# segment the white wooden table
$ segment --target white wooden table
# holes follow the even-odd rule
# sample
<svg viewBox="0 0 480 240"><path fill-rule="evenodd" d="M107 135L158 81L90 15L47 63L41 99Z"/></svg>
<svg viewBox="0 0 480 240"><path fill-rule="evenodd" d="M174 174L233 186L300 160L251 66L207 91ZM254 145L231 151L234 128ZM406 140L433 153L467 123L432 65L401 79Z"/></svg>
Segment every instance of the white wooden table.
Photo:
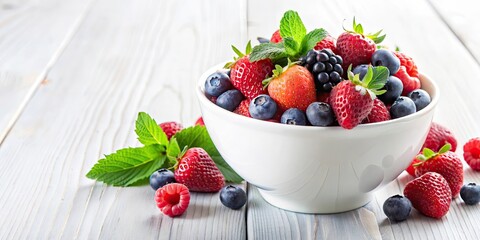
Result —
<svg viewBox="0 0 480 240"><path fill-rule="evenodd" d="M220 205L218 194L193 194L190 207L183 216L174 219L161 215L153 201L153 192L148 186L125 188L108 187L85 178L85 174L101 155L136 143L133 128L137 112L146 111L160 121L175 120L190 124L200 115L193 89L196 79L208 67L233 56L229 45L243 46L249 40L261 36L269 37L276 28L284 10L293 9L299 12L308 28L322 26L335 35L340 34L342 21L355 16L369 30L383 28L387 34L387 44L399 46L414 58L422 71L437 81L443 94L434 120L450 127L456 134L459 141L458 153L462 154L461 146L471 137L480 136L480 19L477 14L478 6L475 0L457 2L452 0L360 1L260 1L246 0L232 1L210 0L0 0L0 239L246 239L434 239L480 239L478 227L480 206L465 206L460 199L455 199L447 216L440 220L427 218L414 211L410 220L400 223L391 224L380 209L386 197L399 193L411 178L404 174L376 194L376 198L363 208L342 214L322 215L297 214L272 207L261 198L255 188L248 186L248 205L234 212ZM480 182L480 175L466 167L465 182Z"/></svg>

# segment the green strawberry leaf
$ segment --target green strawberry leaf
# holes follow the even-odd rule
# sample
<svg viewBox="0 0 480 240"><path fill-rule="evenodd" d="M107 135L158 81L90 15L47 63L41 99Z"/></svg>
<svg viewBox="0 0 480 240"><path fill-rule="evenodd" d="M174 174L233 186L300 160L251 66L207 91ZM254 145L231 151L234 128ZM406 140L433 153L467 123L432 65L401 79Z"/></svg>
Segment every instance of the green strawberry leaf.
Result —
<svg viewBox="0 0 480 240"><path fill-rule="evenodd" d="M162 145L167 146L169 142L167 136L153 118L151 118L148 114L144 112L140 112L136 121L136 126L135 131L137 135L140 142L145 145L158 144Z"/></svg>
<svg viewBox="0 0 480 240"><path fill-rule="evenodd" d="M437 154L432 150L428 148L424 148L422 152L423 155L428 159L429 159Z"/></svg>
<svg viewBox="0 0 480 240"><path fill-rule="evenodd" d="M288 38L286 37L291 37L299 44L301 43L303 39L306 34L306 29L302 21L297 12L290 10L286 12L285 12L283 17L280 22L280 34L283 39Z"/></svg>
<svg viewBox="0 0 480 240"><path fill-rule="evenodd" d="M266 43L258 45L253 48L249 58L250 61L253 62L269 58L273 61L279 60L283 58L286 58L288 55L284 46L283 42L281 43Z"/></svg>
<svg viewBox="0 0 480 240"><path fill-rule="evenodd" d="M237 54L238 58L240 58L244 56L244 55L239 49L232 45L231 46L233 51Z"/></svg>
<svg viewBox="0 0 480 240"><path fill-rule="evenodd" d="M156 144L135 148L127 148L119 150L115 153L105 156L105 158L99 160L87 174L88 178L103 182L108 185L119 186L128 186L134 184L147 178L156 170L160 168L164 165L166 159L165 150L165 146Z"/></svg>
<svg viewBox="0 0 480 240"><path fill-rule="evenodd" d="M442 147L439 151L438 154L442 154L447 152L451 150L451 146L452 147L450 143L448 143L443 146Z"/></svg>
<svg viewBox="0 0 480 240"><path fill-rule="evenodd" d="M180 155L181 151L180 147L175 137L172 137L170 140L169 146L167 148L166 152L166 156L169 161L170 165L174 166L177 162L177 159Z"/></svg>
<svg viewBox="0 0 480 240"><path fill-rule="evenodd" d="M251 53L252 49L251 41L248 41L247 45L246 46L245 54L247 54L247 55Z"/></svg>
<svg viewBox="0 0 480 240"><path fill-rule="evenodd" d="M308 51L314 48L318 42L322 41L328 34L329 33L322 28L319 29L315 29L309 32L303 39L301 43L301 50L299 55L301 56L305 55Z"/></svg>
<svg viewBox="0 0 480 240"><path fill-rule="evenodd" d="M283 39L284 46L287 54L290 56L295 56L298 54L299 48L299 44L291 37L287 37Z"/></svg>
<svg viewBox="0 0 480 240"><path fill-rule="evenodd" d="M203 126L194 126L182 130L174 135L179 146L181 150L187 146L188 148L199 147L204 149L210 156L224 176L227 182L239 183L243 181L243 180L225 161L216 148L211 139L208 133L206 128Z"/></svg>
<svg viewBox="0 0 480 240"><path fill-rule="evenodd" d="M378 66L374 68L369 67L369 70L372 69L372 75L371 80L367 83L367 88L374 90L378 90L382 88L383 88L387 81L390 73L389 72L388 68L387 68L383 66ZM367 73L368 75L368 70Z"/></svg>

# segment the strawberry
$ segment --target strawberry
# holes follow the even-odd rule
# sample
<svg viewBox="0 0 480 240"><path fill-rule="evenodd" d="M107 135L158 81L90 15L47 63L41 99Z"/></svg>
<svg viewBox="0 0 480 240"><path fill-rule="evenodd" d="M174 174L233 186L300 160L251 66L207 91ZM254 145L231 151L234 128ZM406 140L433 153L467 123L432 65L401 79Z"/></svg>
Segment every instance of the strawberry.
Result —
<svg viewBox="0 0 480 240"><path fill-rule="evenodd" d="M335 53L336 53L336 39L329 35L327 35L324 39L317 43L315 47L313 48L316 50L320 50L325 49L327 48L331 50Z"/></svg>
<svg viewBox="0 0 480 240"><path fill-rule="evenodd" d="M205 125L202 117L200 117L196 120L195 125L204 126Z"/></svg>
<svg viewBox="0 0 480 240"><path fill-rule="evenodd" d="M178 216L184 213L188 207L190 200L190 193L188 189L185 185L177 183L172 183L164 186L156 191L155 195L155 199L157 206L163 214L172 217Z"/></svg>
<svg viewBox="0 0 480 240"><path fill-rule="evenodd" d="M345 69L352 65L352 67L362 64L366 64L370 63L372 56L376 49L376 44L382 42L386 35L380 35L381 31L376 32L378 33L364 35L363 28L361 24L357 24L354 17L353 22L353 30L351 31L346 30L337 38L336 47L336 51L343 59L343 68Z"/></svg>
<svg viewBox="0 0 480 240"><path fill-rule="evenodd" d="M365 122L366 123L372 123L386 121L391 119L389 111L383 102L377 98L375 98L372 109L368 116L366 117Z"/></svg>
<svg viewBox="0 0 480 240"><path fill-rule="evenodd" d="M304 67L290 63L284 68L276 64L276 70L273 70L274 74L271 78L265 80L264 83L268 88L268 92L270 96L278 105L281 112L282 112L290 108L297 108L303 111L305 111L309 104L316 101L316 92L314 80L312 74Z"/></svg>
<svg viewBox="0 0 480 240"><path fill-rule="evenodd" d="M189 148L180 159L174 173L175 179L178 182L187 186L190 191L203 192L217 192L223 187L225 180L223 175L205 150L201 148Z"/></svg>
<svg viewBox="0 0 480 240"><path fill-rule="evenodd" d="M451 192L448 183L442 175L432 172L428 172L406 184L404 191L404 195L410 200L414 208L425 215L434 218L441 218L448 213L451 201Z"/></svg>
<svg viewBox="0 0 480 240"><path fill-rule="evenodd" d="M420 162L420 160L415 157L407 168L406 170L408 174L414 177L416 177L415 173L415 169L414 165Z"/></svg>
<svg viewBox="0 0 480 240"><path fill-rule="evenodd" d="M415 63L412 58L408 56L401 52L396 51L392 52L398 57L400 61L400 65L405 67L405 69L409 76L418 78L419 76L418 69Z"/></svg>
<svg viewBox="0 0 480 240"><path fill-rule="evenodd" d="M470 167L474 170L479 171L480 169L480 138L472 138L465 144L463 148L464 151L463 155L465 160Z"/></svg>
<svg viewBox="0 0 480 240"><path fill-rule="evenodd" d="M270 40L270 42L274 43L278 43L282 41L282 38L280 34L280 30L279 29L275 31L272 36Z"/></svg>
<svg viewBox="0 0 480 240"><path fill-rule="evenodd" d="M354 75L349 67L348 74L349 80L343 81L333 88L330 94L330 104L340 125L341 126L346 129L351 129L361 123L369 114L373 108L376 94L383 94L386 90L380 90L386 83L388 76L388 70L384 67L380 66L374 69L369 65L367 72L361 82L360 79L360 74Z"/></svg>
<svg viewBox="0 0 480 240"><path fill-rule="evenodd" d="M168 140L170 140L170 138L178 132L182 130L183 128L182 124L175 122L166 122L159 124L159 125L165 133L167 136Z"/></svg>
<svg viewBox="0 0 480 240"><path fill-rule="evenodd" d="M236 47L232 46L233 50L239 56L234 58L234 62L227 63L224 68L231 68L230 79L235 88L239 90L247 99L252 99L261 94L265 94L266 92L262 85L262 81L266 78L270 76L273 68L273 64L271 60L267 58L262 60L250 62L249 55L252 50L251 44L249 41L246 48L246 54L241 53Z"/></svg>
<svg viewBox="0 0 480 240"><path fill-rule="evenodd" d="M452 194L452 198L457 197L463 184L463 166L461 160L458 155L453 152L449 151L451 147L451 144L447 144L441 148L438 153L436 153L428 148L423 148L423 154L420 154L416 157L421 161L414 165L415 169L415 175L418 177L428 172L435 172L441 174L445 178L449 185Z"/></svg>
<svg viewBox="0 0 480 240"><path fill-rule="evenodd" d="M402 80L403 88L402 95L405 96L412 91L416 89L419 89L421 86L420 79L419 81L418 77L413 77L409 75L407 71L405 66L400 66L400 67L397 73L393 75Z"/></svg>
<svg viewBox="0 0 480 240"><path fill-rule="evenodd" d="M248 117L251 117L249 110L249 108L250 100L246 99L240 103L240 105L234 110L234 114L235 113Z"/></svg>

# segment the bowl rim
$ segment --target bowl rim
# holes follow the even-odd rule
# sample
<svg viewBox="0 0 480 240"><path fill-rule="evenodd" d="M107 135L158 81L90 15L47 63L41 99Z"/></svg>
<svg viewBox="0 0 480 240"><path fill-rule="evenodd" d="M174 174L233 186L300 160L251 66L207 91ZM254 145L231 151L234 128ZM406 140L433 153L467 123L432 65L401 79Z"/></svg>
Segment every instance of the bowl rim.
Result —
<svg viewBox="0 0 480 240"><path fill-rule="evenodd" d="M255 125L259 127L288 131L292 130L299 131L342 131L347 130L339 126L333 126L321 127L309 126L291 125L272 122L250 118L234 113L220 107L219 107L208 99L204 92L204 88L205 80L208 76L216 71L223 69L224 63L217 64L210 68L201 75L197 82L196 89L196 94L200 104L212 111L221 116L238 122L242 122L249 125ZM389 126L403 122L408 122L425 115L434 110L439 100L440 93L437 83L427 76L419 72L419 78L422 84L425 82L429 83L431 87L430 91L427 91L431 97L431 103L423 109L419 111L404 117L376 123L361 124L349 130L349 132L365 130L369 129ZM203 107L201 107L201 108L203 112Z"/></svg>

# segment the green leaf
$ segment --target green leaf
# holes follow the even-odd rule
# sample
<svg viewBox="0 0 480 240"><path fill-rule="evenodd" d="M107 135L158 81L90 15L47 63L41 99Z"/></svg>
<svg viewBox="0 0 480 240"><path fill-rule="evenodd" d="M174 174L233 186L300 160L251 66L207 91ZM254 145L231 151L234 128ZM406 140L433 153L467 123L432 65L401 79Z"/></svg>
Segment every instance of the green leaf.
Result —
<svg viewBox="0 0 480 240"><path fill-rule="evenodd" d="M165 151L165 146L157 144L134 148L127 148L119 150L115 153L105 156L105 158L99 160L87 174L88 178L103 182L109 185L120 186L129 186L147 178L156 170L160 168L165 164L166 155L161 153Z"/></svg>
<svg viewBox="0 0 480 240"><path fill-rule="evenodd" d="M172 137L169 144L168 149L167 147L166 155L170 163L170 165L172 165L176 164L178 158L181 151L181 150L175 137Z"/></svg>
<svg viewBox="0 0 480 240"><path fill-rule="evenodd" d="M193 126L195 127L186 128L174 135L177 140L179 145L181 149L187 146L190 148L195 147L199 147L204 149L208 153L224 176L228 182L240 183L243 179L227 164L218 151L214 145L205 127L203 126Z"/></svg>
<svg viewBox="0 0 480 240"><path fill-rule="evenodd" d="M389 69L383 66L378 66L374 68L372 68L373 72L373 75L371 80L366 87L372 90L378 90L382 88L383 88L387 81L389 76Z"/></svg>
<svg viewBox="0 0 480 240"><path fill-rule="evenodd" d="M252 50L249 60L253 62L269 58L273 60L273 61L278 60L282 58L286 58L288 56L283 44L283 42L281 43L266 43L255 46Z"/></svg>
<svg viewBox="0 0 480 240"><path fill-rule="evenodd" d="M237 57L243 57L244 55L239 49L232 45L233 46L231 46L233 51L239 56Z"/></svg>
<svg viewBox="0 0 480 240"><path fill-rule="evenodd" d="M441 154L448 152L451 148L452 147L450 143L445 144L441 149L440 149L438 153Z"/></svg>
<svg viewBox="0 0 480 240"><path fill-rule="evenodd" d="M369 86L369 82L370 84L373 78L373 70L372 70L373 68L369 66L367 69L367 73L365 75L362 80L367 86Z"/></svg>
<svg viewBox="0 0 480 240"><path fill-rule="evenodd" d="M310 50L314 48L316 44L324 39L328 34L329 33L322 28L318 29L315 29L309 32L303 39L301 45L301 51L299 55L304 55Z"/></svg>
<svg viewBox="0 0 480 240"><path fill-rule="evenodd" d="M297 12L290 10L284 13L284 15L280 22L280 34L284 40L286 37L292 37L299 45L302 41L302 40L306 34L306 29L302 21Z"/></svg>
<svg viewBox="0 0 480 240"><path fill-rule="evenodd" d="M251 41L247 41L249 42L247 43L245 52L246 54L250 54L252 50Z"/></svg>
<svg viewBox="0 0 480 240"><path fill-rule="evenodd" d="M135 131L137 135L140 142L145 145L158 144L162 145L167 146L169 142L167 136L153 118L151 118L148 114L144 112L140 112L136 121L136 127Z"/></svg>
<svg viewBox="0 0 480 240"><path fill-rule="evenodd" d="M287 38L283 38L283 41L286 52L289 56L295 56L298 54L299 50L299 44L291 37L285 37Z"/></svg>
<svg viewBox="0 0 480 240"><path fill-rule="evenodd" d="M416 156L417 159L421 161L426 161L427 159L424 155L420 154Z"/></svg>
<svg viewBox="0 0 480 240"><path fill-rule="evenodd" d="M429 159L437 154L432 150L428 148L424 148L422 153L423 153L424 156L428 159Z"/></svg>

